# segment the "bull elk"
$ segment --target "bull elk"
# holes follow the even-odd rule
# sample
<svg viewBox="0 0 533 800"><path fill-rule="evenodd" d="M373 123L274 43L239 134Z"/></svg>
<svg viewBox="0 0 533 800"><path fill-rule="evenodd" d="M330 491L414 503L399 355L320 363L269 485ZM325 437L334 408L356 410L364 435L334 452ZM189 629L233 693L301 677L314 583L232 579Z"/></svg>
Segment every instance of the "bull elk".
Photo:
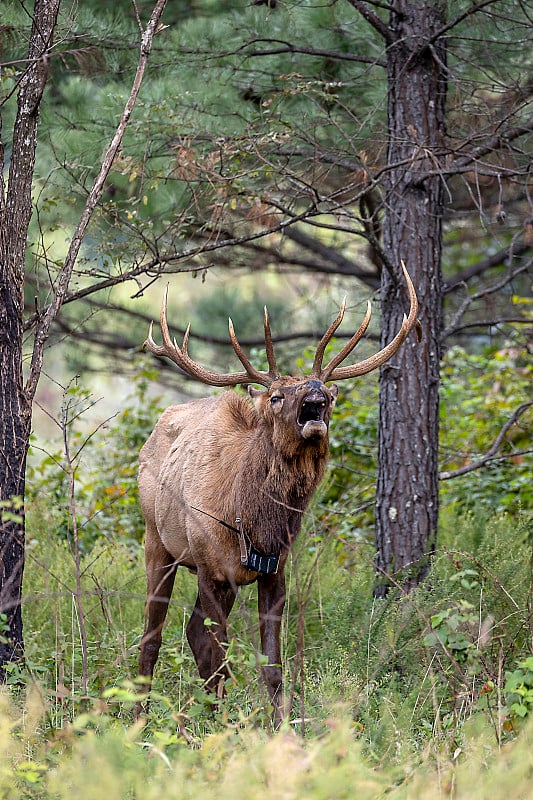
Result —
<svg viewBox="0 0 533 800"><path fill-rule="evenodd" d="M190 326L186 330L181 348L169 337L165 292L160 319L163 345L157 345L152 337L152 325L145 345L155 356L171 358L188 376L214 387L258 384L264 389L249 388L250 398L232 391L170 407L164 412L140 453L139 486L141 507L146 523L145 553L147 578L146 623L141 645L139 670L149 688L162 639L162 631L178 566L184 566L197 574L198 596L185 633L207 690L223 696L226 667L227 620L239 587L257 581L261 648L268 661L262 670L277 727L282 719L282 675L280 645L280 628L285 599L284 565L301 526L303 514L323 475L329 454L328 427L339 389L331 382L364 375L384 364L400 347L417 320L417 297L409 276L402 264L410 300L410 310L393 340L376 354L356 364L340 366L366 332L371 316L370 302L360 328L325 367L322 363L326 348L343 319L345 303L317 347L309 377L281 376L276 363L267 310L264 316L264 333L269 372L254 369L236 337L230 318L228 327L232 346L245 371L221 374L205 369L190 358L187 349Z"/></svg>

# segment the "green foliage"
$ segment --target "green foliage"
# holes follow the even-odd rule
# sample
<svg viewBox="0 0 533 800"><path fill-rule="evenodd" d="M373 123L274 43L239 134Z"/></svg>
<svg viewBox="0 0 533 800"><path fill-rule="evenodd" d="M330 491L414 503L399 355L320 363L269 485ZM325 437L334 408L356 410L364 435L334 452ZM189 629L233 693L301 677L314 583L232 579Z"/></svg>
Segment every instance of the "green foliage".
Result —
<svg viewBox="0 0 533 800"><path fill-rule="evenodd" d="M373 525L373 506L377 465L378 391L377 380L371 378L365 382L364 388L356 386L350 391L342 394L335 408L331 428L330 442L332 470L326 499L333 508L340 535L347 540L358 540L367 536Z"/></svg>
<svg viewBox="0 0 533 800"><path fill-rule="evenodd" d="M455 347L447 353L443 363L441 390L441 448L443 469L447 471L474 462L487 451L503 426L520 404L530 399L530 390L533 377L533 367L525 352L510 347L481 354L468 354L465 350ZM533 506L533 490L530 478L533 465L531 453L513 456L514 451L529 450L532 413L530 409L507 434L498 454L499 458L489 463L482 469L442 483L442 497L444 504L454 503L463 508L470 509L482 507L497 513L503 511L531 510Z"/></svg>
<svg viewBox="0 0 533 800"><path fill-rule="evenodd" d="M302 741L286 730L268 738L269 710L258 675L259 655L255 586L243 588L230 619L228 696L216 705L204 692L185 638L185 626L196 596L195 576L179 571L156 673L150 711L144 725L133 723L132 711L139 694L136 666L144 603L142 552L126 537L106 529L98 539L88 540L80 568L89 663L88 693L81 694L83 662L75 561L61 533L61 517L55 507L66 503L58 496L30 504L28 515L28 559L25 577L26 666L9 672L0 735L6 769L0 775L2 796L41 798L114 796L234 796L236 791L249 797L352 797L354 784L362 797L435 798L437 774L445 797L447 781L455 782L455 797L469 799L489 784L493 798L527 785L520 761L531 742L531 726L523 727L531 715L531 549L526 518L519 515L460 514L452 506L443 513L439 545L427 583L407 598L372 601L372 551L362 538L347 537L325 513L321 499L313 504L287 570L289 593L283 635L286 689L293 702L288 728L306 731ZM135 445L137 424L137 420L105 432L107 453L116 453L122 436ZM505 767L496 754L506 741ZM115 526L117 520L108 515L106 524ZM96 445L96 434L85 447ZM8 710L6 694L14 698Z"/></svg>
<svg viewBox="0 0 533 800"><path fill-rule="evenodd" d="M438 612L430 617L432 632L424 637L423 641L426 647L433 647L439 644L445 648L458 663L463 663L472 657L475 646L463 628L471 628L477 621L477 610L465 600L460 600L458 605ZM475 574L473 570L466 571Z"/></svg>
<svg viewBox="0 0 533 800"><path fill-rule="evenodd" d="M288 326L284 322L287 313L282 297L268 292L268 288L264 287L260 293L256 290L236 296L233 287L223 284L207 295L201 296L195 304L194 310L193 329L217 336L227 338L228 324L228 315L232 319L238 338L242 339L252 336L257 337L257 331L262 325L264 305L268 306L270 318L276 321L276 326L279 332L286 332ZM206 331L206 321L210 325Z"/></svg>
<svg viewBox="0 0 533 800"><path fill-rule="evenodd" d="M451 752L463 743L463 729L472 718L483 717L499 741L513 729L512 716L503 700L506 690L505 670L512 672L529 653L532 620L529 602L531 587L531 549L527 535L527 519L500 518L493 521L484 516L460 518L451 511L444 515L440 545L427 583L408 597L370 602L373 578L372 549L363 542L352 542L346 575L339 574L332 551L325 555L326 566L315 577L317 591L305 610L305 618L323 620L320 643L315 653L311 625L306 643L307 694L308 714L315 718L323 707L340 695L349 706L361 734L375 759L411 757L429 747L442 747Z"/></svg>
<svg viewBox="0 0 533 800"><path fill-rule="evenodd" d="M453 347L444 356L441 379L440 431L440 461L444 474L474 462L490 448L503 426L521 404L529 400L533 368L525 353L517 348L491 349L479 354L469 354L463 348ZM357 383L350 391L345 386L335 409L331 430L331 472L325 499L329 506L340 536L347 541L367 540L373 529L373 506L377 469L378 383L370 377L361 388ZM531 424L533 413L531 409L510 428L495 457L481 468L455 478L441 481L440 494L443 507L454 506L463 511L476 510L491 514L505 512L531 514L533 509L533 487L531 481L533 458L529 448Z"/></svg>
<svg viewBox="0 0 533 800"><path fill-rule="evenodd" d="M59 420L70 442L69 447L74 456L75 499L79 542L82 549L90 549L97 541L111 537L128 546L140 543L144 534L144 525L138 503L137 478L139 451L151 433L162 409L159 399L150 394L150 387L156 376L153 368L143 367L138 370L133 383L131 397L126 400L120 413L101 428L87 433L83 415L95 404L90 393L75 384L68 390L69 402L75 401L70 418ZM69 478L64 452L49 453L42 459L32 458L28 474L29 498L37 500L46 488L47 497L53 501L55 527L62 536L69 540L72 525L71 510L65 500Z"/></svg>
<svg viewBox="0 0 533 800"><path fill-rule="evenodd" d="M506 673L506 680L505 684L506 694L506 700L512 720L519 720L521 723L525 718L529 718L533 709L533 656L517 662L517 667L514 671Z"/></svg>
<svg viewBox="0 0 533 800"><path fill-rule="evenodd" d="M149 388L154 379L154 368L144 368L139 371L134 380L133 393L109 427L104 440L95 441L93 450L90 454L89 467L80 477L77 498L80 516L83 521L82 539L86 547L103 535L110 535L127 545L141 541L144 535L144 524L138 503L137 486L138 459L140 450L152 431L162 409L160 399L150 394Z"/></svg>

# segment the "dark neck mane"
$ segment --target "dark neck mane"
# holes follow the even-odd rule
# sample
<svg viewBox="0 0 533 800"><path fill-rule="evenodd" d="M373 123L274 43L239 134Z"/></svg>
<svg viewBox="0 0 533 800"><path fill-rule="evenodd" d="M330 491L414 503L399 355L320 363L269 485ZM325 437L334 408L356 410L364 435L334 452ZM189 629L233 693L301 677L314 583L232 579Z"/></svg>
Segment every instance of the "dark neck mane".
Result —
<svg viewBox="0 0 533 800"><path fill-rule="evenodd" d="M269 437L256 436L250 441L248 451L243 459L241 472L236 485L237 505L244 529L256 548L266 553L278 553L291 545L300 530L303 513L324 473L328 455L328 442L323 440L301 446L292 454L275 452Z"/></svg>

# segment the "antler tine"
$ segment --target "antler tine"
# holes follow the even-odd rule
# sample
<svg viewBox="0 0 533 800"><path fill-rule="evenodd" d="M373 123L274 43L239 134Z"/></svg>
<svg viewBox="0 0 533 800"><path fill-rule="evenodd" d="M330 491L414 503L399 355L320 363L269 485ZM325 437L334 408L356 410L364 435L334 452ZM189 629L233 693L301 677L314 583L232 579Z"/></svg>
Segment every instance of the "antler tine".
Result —
<svg viewBox="0 0 533 800"><path fill-rule="evenodd" d="M258 383L268 388L272 383L275 376L273 376L268 373L261 372L255 369L244 352L236 336L231 318L229 318L229 333L234 351L244 367L249 378L245 383Z"/></svg>
<svg viewBox="0 0 533 800"><path fill-rule="evenodd" d="M311 377L318 378L320 377L322 370L322 362L326 348L343 319L346 305L346 297L344 297L341 304L339 312L336 318L324 334L317 348L314 359L311 373Z"/></svg>
<svg viewBox="0 0 533 800"><path fill-rule="evenodd" d="M173 350L173 346L170 340L166 318L166 314L168 295L168 283L163 294L162 305L160 315L160 323L164 344L165 345L157 345L153 337L153 331L154 321L150 323L148 336L143 345L143 349L149 349L155 356L168 356L174 360L173 356L168 351L168 349ZM166 335L166 342L165 339L165 333Z"/></svg>
<svg viewBox="0 0 533 800"><path fill-rule="evenodd" d="M279 373L275 356L274 351L269 321L268 309L265 304L264 309L264 332L266 353L269 366L269 375L275 378L279 377Z"/></svg>
<svg viewBox="0 0 533 800"><path fill-rule="evenodd" d="M185 331L181 349L183 353L188 355L187 349L188 345L188 342L190 334L191 323L189 322ZM175 338L174 341L174 345L176 348L178 347Z"/></svg>
<svg viewBox="0 0 533 800"><path fill-rule="evenodd" d="M230 319L230 335L235 350L247 372L225 373L218 373L207 370L191 359L187 351L188 342L190 333L190 322L184 334L182 348L177 345L175 338L172 342L167 321L168 285L164 293L161 307L160 322L163 345L157 345L153 338L153 321L150 325L148 337L143 345L155 355L159 357L163 356L169 358L180 367L180 369L191 377L212 386L236 386L241 384L258 383L264 386L269 386L273 379L265 373L261 373L254 369L242 351L233 331L233 327Z"/></svg>
<svg viewBox="0 0 533 800"><path fill-rule="evenodd" d="M155 355L164 355L164 352L158 352L164 349L156 344L153 338L153 326L154 324L153 321L150 323L148 336L142 346L143 350L148 349Z"/></svg>
<svg viewBox="0 0 533 800"><path fill-rule="evenodd" d="M339 352L320 373L320 379L325 383L331 374L338 365L342 363L352 351L364 335L369 325L372 314L372 308L370 299L367 304L367 309L361 326Z"/></svg>
<svg viewBox="0 0 533 800"><path fill-rule="evenodd" d="M399 331L390 343L377 353L357 364L340 367L336 367L326 376L325 380L341 380L360 376L368 373L379 367L392 357L397 351L413 327L417 324L418 302L414 287L405 265L402 260L401 265L408 289L410 301L410 309L408 317L404 315L402 325Z"/></svg>
<svg viewBox="0 0 533 800"><path fill-rule="evenodd" d="M178 357L181 352L175 341L172 342L168 326L167 319L168 295L169 285L167 284L164 292L160 314L160 325L164 346L167 348L169 357L174 360L176 359L170 354L175 352Z"/></svg>

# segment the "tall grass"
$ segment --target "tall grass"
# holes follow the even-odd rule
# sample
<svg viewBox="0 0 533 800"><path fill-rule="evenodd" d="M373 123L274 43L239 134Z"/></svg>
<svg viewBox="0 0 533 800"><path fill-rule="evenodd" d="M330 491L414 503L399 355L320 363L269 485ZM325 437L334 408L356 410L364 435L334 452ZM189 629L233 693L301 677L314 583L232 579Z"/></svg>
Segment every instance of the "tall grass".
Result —
<svg viewBox="0 0 533 800"><path fill-rule="evenodd" d="M24 617L27 660L25 667L13 668L1 697L0 748L0 797L79 798L191 797L308 798L427 798L527 798L532 767L527 678L517 668L532 653L531 544L525 524L515 517L458 516L451 511L443 512L439 547L428 582L409 597L372 602L372 561L368 544L339 542L334 531L319 537L311 515L288 569L289 594L283 632L286 689L293 706L284 729L274 736L270 730L268 703L257 673L258 629L254 586L244 589L230 618L231 677L226 700L214 709L204 693L183 633L196 594L194 576L179 571L157 670L150 713L142 725L134 721L135 677L144 606L144 574L141 550L108 538L97 543L81 560L79 574L68 541L57 534L57 513L43 501L34 503L28 518L28 554L24 591ZM512 674L525 693L514 711L509 680ZM82 587L83 637L76 586ZM83 680L83 646L88 666L87 692Z"/></svg>

